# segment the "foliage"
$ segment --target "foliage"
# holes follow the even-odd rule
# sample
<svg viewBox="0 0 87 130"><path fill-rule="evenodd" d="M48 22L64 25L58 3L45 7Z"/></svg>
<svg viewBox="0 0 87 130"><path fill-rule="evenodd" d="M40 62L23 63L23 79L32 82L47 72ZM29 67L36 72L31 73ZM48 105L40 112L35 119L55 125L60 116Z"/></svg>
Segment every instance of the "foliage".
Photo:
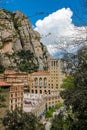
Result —
<svg viewBox="0 0 87 130"><path fill-rule="evenodd" d="M0 108L6 108L7 107L6 103L2 103L1 105L0 103Z"/></svg>
<svg viewBox="0 0 87 130"><path fill-rule="evenodd" d="M21 50L23 51L21 51L17 53L21 60L19 64L18 62L18 67L21 71L28 72L33 72L38 70L38 64L37 66L34 62L34 58L35 58L33 54L33 52L32 54L29 50L25 51Z"/></svg>
<svg viewBox="0 0 87 130"><path fill-rule="evenodd" d="M63 84L62 83L61 88L66 89L67 89L74 86L73 81L73 76L72 75L68 75L65 79L64 77Z"/></svg>
<svg viewBox="0 0 87 130"><path fill-rule="evenodd" d="M53 113L55 110L55 108L53 106L52 108L48 108L50 109L46 111L45 117L48 118L52 117Z"/></svg>
<svg viewBox="0 0 87 130"><path fill-rule="evenodd" d="M63 127L63 121L64 123L63 119L63 115L62 114L56 115L54 119L53 117L51 129L49 130L64 130Z"/></svg>
<svg viewBox="0 0 87 130"><path fill-rule="evenodd" d="M0 45L0 49L4 48L3 47L3 45ZM1 23L0 25L1 27Z"/></svg>
<svg viewBox="0 0 87 130"><path fill-rule="evenodd" d="M75 69L75 72L72 74L73 82L71 85L73 87L70 87L63 92L62 96L64 99L67 106L68 104L72 105L74 110L76 110L78 105L78 107L80 107L82 106L79 106L79 103L82 103L83 105L83 101L82 100L84 99L85 101L85 99L87 95L86 96L87 90L87 70L86 72L87 66L87 61L86 63L87 59L87 54L82 52L84 51L82 50L81 49L78 53L78 65ZM68 78L67 78L66 82L67 80L66 84L69 84ZM65 84L65 81L64 84L62 86L66 85ZM76 100L77 98L77 102ZM83 99L82 98L83 96Z"/></svg>
<svg viewBox="0 0 87 130"><path fill-rule="evenodd" d="M0 65L0 73L2 73L6 70L5 69L3 65Z"/></svg>
<svg viewBox="0 0 87 130"><path fill-rule="evenodd" d="M14 63L17 65L16 68L21 71L25 72L29 72L30 73L38 70L39 65L38 64L37 58L35 58L34 54L29 50L23 51L25 50L21 50L21 51L14 53L11 55L7 54L5 55L9 57L9 59L14 59ZM12 68L10 69L14 68L14 66L9 66Z"/></svg>
<svg viewBox="0 0 87 130"><path fill-rule="evenodd" d="M2 95L0 95L0 102L2 102L6 101L5 97Z"/></svg>
<svg viewBox="0 0 87 130"><path fill-rule="evenodd" d="M74 123L74 121L71 115L72 114L67 113L67 115L64 115L63 112L60 112L59 114L54 117L52 121L52 125L50 130L76 130ZM76 123L76 122L75 121L75 123Z"/></svg>
<svg viewBox="0 0 87 130"><path fill-rule="evenodd" d="M56 117L52 123L52 127L51 130L86 130L87 128L87 47L85 47L78 51L77 55L76 56L71 58L71 61L67 62L66 67L70 68L68 69L70 70L66 72L70 72L70 75L65 79L64 80L63 85L62 83L63 91L61 93L61 95L67 108L67 112L70 108L72 110L71 113L67 113L60 118L59 116ZM61 120L60 125L59 123L59 119ZM67 64L69 63L71 66L67 66L69 65ZM61 124L61 128L59 127ZM73 63L74 61L74 65ZM57 124L56 122L57 120ZM54 125L53 123L54 121ZM55 127L56 125L56 129Z"/></svg>
<svg viewBox="0 0 87 130"><path fill-rule="evenodd" d="M5 130L13 130L11 129L16 130L44 130L44 127L35 116L31 113L26 113L19 109L17 109L13 111L12 112L8 111L2 122L3 122L4 127L5 125Z"/></svg>
<svg viewBox="0 0 87 130"><path fill-rule="evenodd" d="M78 68L79 66L80 68L81 63L86 61L87 63L87 46L85 46L79 50L78 51L76 54L69 53L65 54L63 58L62 59L62 60L64 64L64 72L72 75L75 73Z"/></svg>
<svg viewBox="0 0 87 130"><path fill-rule="evenodd" d="M69 106L72 106L72 112L74 113L76 122L74 124L76 128L77 129L82 130L80 129L85 129L83 130L87 129L86 127L87 113L87 48L84 48L79 51L78 52L78 56L77 54L78 60L78 62L76 67L75 68L74 74L72 71L73 80L73 84L71 84L72 87L67 88L69 89L64 89L66 90L62 92L62 96L64 100L64 102L67 106L69 109ZM67 82L68 84L68 79Z"/></svg>
<svg viewBox="0 0 87 130"><path fill-rule="evenodd" d="M54 111L55 111L60 108L63 104L61 103L56 104L54 107L50 107L46 112L45 117L48 118L52 117Z"/></svg>
<svg viewBox="0 0 87 130"><path fill-rule="evenodd" d="M6 102L6 99L4 95L2 95L2 89L0 87L0 108L5 107L6 107L5 100Z"/></svg>
<svg viewBox="0 0 87 130"><path fill-rule="evenodd" d="M61 103L59 103L55 105L55 109L60 109L58 108L62 107L63 103L59 102Z"/></svg>

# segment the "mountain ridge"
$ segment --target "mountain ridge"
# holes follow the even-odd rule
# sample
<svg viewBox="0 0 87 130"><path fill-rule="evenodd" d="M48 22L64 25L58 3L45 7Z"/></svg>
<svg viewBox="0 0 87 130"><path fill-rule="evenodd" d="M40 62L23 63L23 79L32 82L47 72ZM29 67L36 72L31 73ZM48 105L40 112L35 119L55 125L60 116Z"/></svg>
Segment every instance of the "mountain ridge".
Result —
<svg viewBox="0 0 87 130"><path fill-rule="evenodd" d="M31 61L31 66L34 62L35 67L40 70L47 69L48 67L49 61L51 57L48 51L47 50L46 46L45 46L41 43L40 42L40 34L36 31L34 31L30 22L28 18L22 13L18 11L13 13L3 9L0 9L0 60L0 65L1 65L6 69L13 69L18 71L19 70L23 71L25 70L20 69L19 65L24 66L24 63L22 62L26 62L27 67L30 63ZM21 53L22 51L22 55L28 55L24 53L27 53L31 55L32 55L31 59L27 59L30 58L28 56L26 57L28 58L24 60L25 57L21 57L18 55L20 51ZM27 68L25 66L24 68L26 68L25 71L26 71ZM32 66L31 68L33 70ZM29 62L29 64L27 63ZM37 66L39 67L36 67Z"/></svg>

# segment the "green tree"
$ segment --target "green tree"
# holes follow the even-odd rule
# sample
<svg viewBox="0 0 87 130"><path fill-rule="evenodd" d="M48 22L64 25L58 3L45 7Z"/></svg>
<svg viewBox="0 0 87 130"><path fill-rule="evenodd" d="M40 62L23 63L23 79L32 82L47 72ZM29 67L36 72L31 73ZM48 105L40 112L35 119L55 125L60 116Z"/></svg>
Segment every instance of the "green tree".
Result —
<svg viewBox="0 0 87 130"><path fill-rule="evenodd" d="M62 83L61 88L66 89L67 89L74 86L74 82L73 81L74 79L72 75L68 75L65 79L64 77L63 84Z"/></svg>
<svg viewBox="0 0 87 130"><path fill-rule="evenodd" d="M78 51L77 55L73 56L71 54L71 58L70 59L66 61L70 61L65 63L67 63L66 66L67 67L69 71L67 71L69 73L70 71L70 74L64 81L62 85L63 91L62 90L61 95L64 101L65 107L66 105L66 111L67 109L66 115L60 116L59 115L55 118L53 119L52 126L51 130L82 130L86 130L87 128L87 47L85 47ZM70 66L67 65L69 64ZM66 69L64 70L66 71ZM59 122L60 120L60 124ZM55 127L56 125L56 129Z"/></svg>
<svg viewBox="0 0 87 130"><path fill-rule="evenodd" d="M74 59L76 65L74 68L74 73L73 70L73 64L71 70L72 70L72 74L73 80L71 81L73 81L71 85L69 86L71 87L65 87L69 85L68 77L69 78L68 76L66 80L67 81L65 85L65 81L64 84L61 86L64 86L66 89L61 93L61 95L64 100L64 102L68 109L69 109L70 105L72 108L72 112L74 115L74 123L72 127L73 128L74 126L74 130L83 130L81 129L86 130L87 128L87 48L81 48L83 49L79 50L77 55L76 60Z"/></svg>
<svg viewBox="0 0 87 130"><path fill-rule="evenodd" d="M6 115L2 121L4 126L5 126L5 130L13 130L11 129L16 130L45 130L44 126L40 123L38 119L31 113L26 113L19 109L15 109L15 110L11 112L9 110Z"/></svg>
<svg viewBox="0 0 87 130"><path fill-rule="evenodd" d="M5 69L3 65L0 65L0 73L2 73L6 70Z"/></svg>
<svg viewBox="0 0 87 130"><path fill-rule="evenodd" d="M35 57L33 53L29 50L26 51L22 50L23 51L19 51L17 54L20 58L21 59L20 63L16 60L19 70L26 72L32 73L33 72L38 70L39 65L36 65L35 60L38 60L36 59L38 58L35 59Z"/></svg>
<svg viewBox="0 0 87 130"><path fill-rule="evenodd" d="M55 112L55 107L50 107L46 112L45 117L48 118L52 117L54 110Z"/></svg>
<svg viewBox="0 0 87 130"><path fill-rule="evenodd" d="M63 116L60 112L60 114L55 116L55 118L53 118L52 123L51 129L49 130L64 130L63 125L64 125L64 121Z"/></svg>

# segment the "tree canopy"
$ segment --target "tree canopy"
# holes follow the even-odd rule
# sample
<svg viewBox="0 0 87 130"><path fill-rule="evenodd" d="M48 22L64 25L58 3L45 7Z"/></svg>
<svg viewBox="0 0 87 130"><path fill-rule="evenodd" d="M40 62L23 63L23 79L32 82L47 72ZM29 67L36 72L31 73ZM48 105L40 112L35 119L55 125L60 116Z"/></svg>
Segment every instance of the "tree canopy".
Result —
<svg viewBox="0 0 87 130"><path fill-rule="evenodd" d="M2 122L3 122L4 127L5 125L5 130L45 130L44 126L40 123L40 122L32 113L28 113L24 112L23 111L19 109L15 109L15 110L11 112L9 110L7 113Z"/></svg>
<svg viewBox="0 0 87 130"><path fill-rule="evenodd" d="M64 101L64 103L66 106L67 110L66 115L62 116L61 119L62 120L61 123L63 123L62 127L63 129L64 130L86 130L87 128L87 48L85 47L78 51L77 55L73 56L72 57L71 61L67 62L66 66L67 67L71 70L66 72L70 72L69 77L68 75L66 79L64 79L63 85L62 83L63 92L62 90L61 95ZM60 116L58 115L59 116L55 117L54 122L59 120ZM57 128L55 129L50 129L52 130L62 130L62 129L60 129L58 125L57 124ZM70 67L69 65L68 67L68 62L71 65ZM68 111L71 110L71 112ZM67 124L66 122L67 120Z"/></svg>

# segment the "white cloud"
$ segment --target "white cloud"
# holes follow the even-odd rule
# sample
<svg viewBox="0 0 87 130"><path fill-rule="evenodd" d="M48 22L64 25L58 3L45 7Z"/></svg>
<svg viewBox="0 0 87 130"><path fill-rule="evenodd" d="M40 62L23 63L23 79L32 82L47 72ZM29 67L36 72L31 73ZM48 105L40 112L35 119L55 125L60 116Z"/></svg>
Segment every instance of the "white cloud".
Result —
<svg viewBox="0 0 87 130"><path fill-rule="evenodd" d="M53 13L46 17L42 20L38 20L36 23L36 25L35 30L39 32L41 34L42 38L41 37L41 42L47 46L48 47L48 51L53 55L59 51L60 51L60 47L65 49L65 50L69 51L75 48L73 47L75 46L73 42L71 41L81 38L79 37L83 37L82 34L81 30L83 30L86 28L82 27L75 27L73 23L72 22L72 17L73 13L68 7L67 9L63 8ZM86 37L84 34L84 38ZM68 47L67 49L67 45L68 43Z"/></svg>

